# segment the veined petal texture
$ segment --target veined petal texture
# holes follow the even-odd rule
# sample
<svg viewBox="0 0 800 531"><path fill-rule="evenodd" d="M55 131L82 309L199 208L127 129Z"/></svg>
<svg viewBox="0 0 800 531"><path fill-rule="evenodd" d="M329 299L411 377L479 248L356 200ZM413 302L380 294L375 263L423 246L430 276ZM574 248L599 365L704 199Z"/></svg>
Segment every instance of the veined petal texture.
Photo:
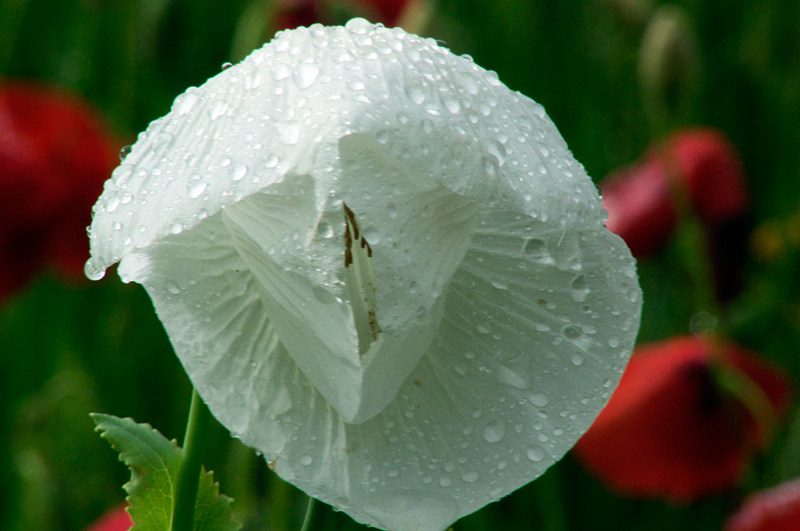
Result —
<svg viewBox="0 0 800 531"><path fill-rule="evenodd" d="M642 302L633 259L621 239L607 231L598 192L540 105L504 86L493 74L425 39L356 19L341 28L316 26L284 32L245 60L177 98L170 113L151 124L110 179L95 209L87 274L96 278L117 261L122 279L143 283L189 376L215 416L243 442L261 451L280 476L364 523L393 531L437 531L539 476L577 441L609 398L633 349Z"/></svg>

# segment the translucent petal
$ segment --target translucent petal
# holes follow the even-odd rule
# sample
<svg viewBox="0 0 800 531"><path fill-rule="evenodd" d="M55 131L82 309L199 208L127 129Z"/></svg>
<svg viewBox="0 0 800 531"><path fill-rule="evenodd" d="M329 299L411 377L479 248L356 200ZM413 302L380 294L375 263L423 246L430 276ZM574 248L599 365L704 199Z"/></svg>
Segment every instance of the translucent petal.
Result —
<svg viewBox="0 0 800 531"><path fill-rule="evenodd" d="M576 441L609 397L631 352L638 324L641 299L632 259L620 239L607 232L597 191L539 104L502 86L495 75L425 39L354 20L344 28L315 27L286 32L248 58L178 98L169 114L148 127L115 173L96 206L91 231L92 258L86 269L95 277L119 259L122 279L143 283L188 374L215 416L235 435L264 454L281 476L364 523L398 531L437 531L538 476ZM346 230L355 240L355 225L372 253L358 256L360 272L348 271ZM347 230L345 204L355 219ZM380 331L367 322L373 312Z"/></svg>

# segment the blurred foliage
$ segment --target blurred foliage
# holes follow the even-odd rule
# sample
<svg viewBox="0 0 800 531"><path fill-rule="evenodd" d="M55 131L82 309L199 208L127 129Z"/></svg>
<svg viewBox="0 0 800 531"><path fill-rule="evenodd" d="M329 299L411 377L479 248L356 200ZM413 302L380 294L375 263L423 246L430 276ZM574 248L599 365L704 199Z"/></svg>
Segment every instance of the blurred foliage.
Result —
<svg viewBox="0 0 800 531"><path fill-rule="evenodd" d="M743 0L735 2L676 1L696 41L691 53L698 69L679 112L655 115L640 84L640 51L648 20L662 3L635 0L439 0L424 31L499 74L501 80L543 104L575 154L596 179L635 160L654 141L680 127L699 123L726 131L743 156L752 195L753 246L746 261L745 291L720 311L721 326L738 342L785 366L800 382L800 236L800 220L793 214L800 205L800 4L789 0ZM127 471L92 428L89 411L106 412L152 424L169 438L182 437L191 389L142 288L121 284L113 272L95 284L63 285L46 275L0 307L0 448L6 449L0 462L0 528L12 531L39 530L76 531L122 500ZM217 73L225 61L240 59L242 45L268 33L274 5L263 0L0 0L0 75L40 80L82 95L96 103L120 138L132 141L149 121L167 113L175 95ZM616 498L588 476L568 457L530 485L456 524L458 531L483 531L500 526L508 530L716 530L745 492L800 474L800 411L764 457L756 464L741 491L684 507ZM263 461L215 426L206 466L216 472L223 492L235 498L234 508L246 529L297 530L305 510L304 496L269 472ZM691 317L701 310L686 282L686 248L677 243L639 266L645 299L641 342L689 333ZM314 529L353 529L359 527L344 515L318 510Z"/></svg>

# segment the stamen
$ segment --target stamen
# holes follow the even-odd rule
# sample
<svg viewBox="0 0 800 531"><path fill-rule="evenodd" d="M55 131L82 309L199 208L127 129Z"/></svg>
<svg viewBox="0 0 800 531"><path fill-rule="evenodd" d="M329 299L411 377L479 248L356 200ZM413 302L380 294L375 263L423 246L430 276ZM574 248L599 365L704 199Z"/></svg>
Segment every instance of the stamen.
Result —
<svg viewBox="0 0 800 531"><path fill-rule="evenodd" d="M345 252L345 278L347 293L350 301L359 342L359 354L363 355L377 339L381 331L376 314L376 294L375 273L372 261L372 250L360 229L354 213L344 203L345 230L344 236Z"/></svg>

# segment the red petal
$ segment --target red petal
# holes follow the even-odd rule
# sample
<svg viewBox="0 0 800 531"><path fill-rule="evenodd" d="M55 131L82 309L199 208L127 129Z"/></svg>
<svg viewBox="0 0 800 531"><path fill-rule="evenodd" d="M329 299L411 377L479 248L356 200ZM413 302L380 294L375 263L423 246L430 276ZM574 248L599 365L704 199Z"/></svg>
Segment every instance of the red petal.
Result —
<svg viewBox="0 0 800 531"><path fill-rule="evenodd" d="M741 162L733 146L721 132L711 129L693 129L681 132L668 141L668 152L674 154L689 190L690 200L695 211L705 223L712 225L731 219L745 212L748 206L749 201Z"/></svg>
<svg viewBox="0 0 800 531"><path fill-rule="evenodd" d="M676 216L671 201L668 181L660 160L651 157L644 162L610 176L600 185L604 208L610 213L605 225L609 230L623 238L635 256L640 257L652 254L662 247L673 233L676 225Z"/></svg>
<svg viewBox="0 0 800 531"><path fill-rule="evenodd" d="M665 498L679 503L726 491L738 483L756 446L752 424L743 405L717 390L710 368L712 364L725 363L728 358L715 356L715 346L700 338L680 338L638 348L608 405L575 448L575 455L595 475L616 491L638 497ZM732 363L761 385L779 385L779 391L764 388L768 395L783 397L788 393L785 379L738 347L729 351Z"/></svg>
<svg viewBox="0 0 800 531"><path fill-rule="evenodd" d="M796 479L760 492L747 498L742 506L725 524L724 531L800 531L800 480Z"/></svg>
<svg viewBox="0 0 800 531"><path fill-rule="evenodd" d="M123 506L113 510L102 517L91 526L87 531L127 531L134 525L126 509L127 506Z"/></svg>

